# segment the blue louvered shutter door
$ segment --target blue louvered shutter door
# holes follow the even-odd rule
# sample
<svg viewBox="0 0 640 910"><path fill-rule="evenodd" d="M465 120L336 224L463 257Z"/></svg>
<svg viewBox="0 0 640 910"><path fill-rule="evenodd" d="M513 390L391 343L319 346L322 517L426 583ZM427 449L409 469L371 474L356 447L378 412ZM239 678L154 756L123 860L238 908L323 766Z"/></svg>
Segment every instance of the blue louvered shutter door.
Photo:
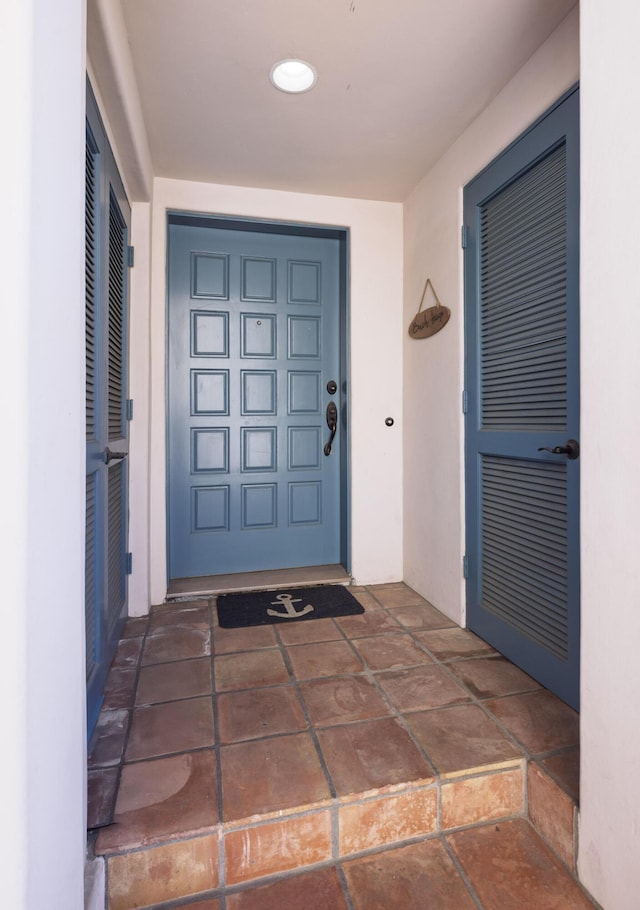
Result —
<svg viewBox="0 0 640 910"><path fill-rule="evenodd" d="M126 412L127 370L128 240L130 209L91 89L87 83L87 125L85 201L85 253L86 415L85 623L86 627L87 727L90 738L100 709L103 685L115 650L126 611L127 487L126 460L106 460L107 447L117 453L128 452Z"/></svg>
<svg viewBox="0 0 640 910"><path fill-rule="evenodd" d="M468 359L466 380L472 403L466 426L468 552L472 565L467 587L469 626L571 704L577 705L579 644L577 639L578 583L578 463L538 449L559 446L578 434L577 189L577 137L564 129L561 105L465 190L465 217L473 221L472 243L465 260L466 327ZM577 94L568 113L577 121Z"/></svg>
<svg viewBox="0 0 640 910"><path fill-rule="evenodd" d="M119 452L126 450L126 368L127 284L127 229L115 194L112 189L109 200L108 294L108 368L107 385L108 393L107 416L109 446ZM111 635L122 613L126 596L126 460L117 460L110 463L108 470L107 521L107 634Z"/></svg>
<svg viewBox="0 0 640 910"><path fill-rule="evenodd" d="M566 434L567 413L566 320L566 151L564 143L480 209L480 318L481 322L480 397L483 429L504 431L560 430ZM485 455L482 459L482 533L483 607L561 657L567 657L567 568L566 463L546 463Z"/></svg>
<svg viewBox="0 0 640 910"><path fill-rule="evenodd" d="M99 555L99 488L100 480L93 456L99 444L99 331L98 318L99 264L98 245L99 229L99 153L93 134L87 124L86 139L85 207L85 330L86 352L86 429L87 451L85 550L85 625L86 647L86 674L88 682L95 672L100 650L101 576Z"/></svg>

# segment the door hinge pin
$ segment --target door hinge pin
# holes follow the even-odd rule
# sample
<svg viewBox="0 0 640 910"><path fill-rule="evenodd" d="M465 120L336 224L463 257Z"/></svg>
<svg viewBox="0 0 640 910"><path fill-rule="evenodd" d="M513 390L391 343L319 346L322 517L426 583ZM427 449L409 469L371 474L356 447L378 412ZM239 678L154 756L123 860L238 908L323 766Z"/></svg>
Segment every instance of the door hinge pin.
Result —
<svg viewBox="0 0 640 910"><path fill-rule="evenodd" d="M127 246L127 264L130 269L134 266L134 246Z"/></svg>
<svg viewBox="0 0 640 910"><path fill-rule="evenodd" d="M463 558L463 577L468 580L469 574L469 564L468 557L466 554Z"/></svg>
<svg viewBox="0 0 640 910"><path fill-rule="evenodd" d="M462 393L462 410L463 414L467 414L469 407L469 397L468 392L465 388Z"/></svg>
<svg viewBox="0 0 640 910"><path fill-rule="evenodd" d="M468 238L469 230L467 225L462 225L461 230L461 248L466 249L468 245Z"/></svg>
<svg viewBox="0 0 640 910"><path fill-rule="evenodd" d="M126 421L133 421L133 399L126 399Z"/></svg>
<svg viewBox="0 0 640 910"><path fill-rule="evenodd" d="M127 575L132 575L132 553L127 551L126 556L126 568L125 570Z"/></svg>

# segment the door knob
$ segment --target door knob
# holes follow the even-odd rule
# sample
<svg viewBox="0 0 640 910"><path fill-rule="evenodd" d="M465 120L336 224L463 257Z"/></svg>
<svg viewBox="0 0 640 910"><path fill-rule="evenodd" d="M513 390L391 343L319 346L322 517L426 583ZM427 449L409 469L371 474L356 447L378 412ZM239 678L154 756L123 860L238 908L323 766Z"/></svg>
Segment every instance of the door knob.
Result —
<svg viewBox="0 0 640 910"><path fill-rule="evenodd" d="M537 451L545 451L557 455L566 455L569 460L575 460L579 457L580 451L580 447L578 441L574 439L570 439L563 445L559 445L552 448L548 447L539 447Z"/></svg>
<svg viewBox="0 0 640 910"><path fill-rule="evenodd" d="M112 451L108 446L104 451L104 455L105 463L108 464L114 460L119 460L123 459L127 456L128 452L116 452Z"/></svg>
<svg viewBox="0 0 640 910"><path fill-rule="evenodd" d="M330 456L332 449L332 445L337 429L337 408L334 401L330 401L327 406L326 413L326 421L330 431L330 436L328 441L324 447L324 456Z"/></svg>

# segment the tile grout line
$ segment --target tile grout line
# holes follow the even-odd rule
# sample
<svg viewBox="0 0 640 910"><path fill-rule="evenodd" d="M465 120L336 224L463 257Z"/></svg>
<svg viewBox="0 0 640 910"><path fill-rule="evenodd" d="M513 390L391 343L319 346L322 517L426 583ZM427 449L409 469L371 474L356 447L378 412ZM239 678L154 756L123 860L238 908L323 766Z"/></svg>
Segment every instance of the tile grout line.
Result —
<svg viewBox="0 0 640 910"><path fill-rule="evenodd" d="M223 826L224 812L224 798L222 778L222 745L219 724L219 710L215 671L215 633L214 612L217 601L217 597L210 597L208 601L208 610L210 629L210 656L211 694L214 728L214 748L216 760L216 776L218 811L218 886L222 888L226 887L226 846ZM223 910L223 906L219 909Z"/></svg>
<svg viewBox="0 0 640 910"><path fill-rule="evenodd" d="M412 741L433 772L435 781L437 785L438 801L438 814L440 803L440 774L434 761L417 739L401 712L394 704L376 677L376 672L367 666L366 661L354 646L351 639L340 626L341 631L358 657L362 661L364 668L364 676L373 683L378 693L390 708L393 716L409 736ZM421 650L429 657L433 657L423 644L415 639L410 630L403 626L372 592L368 586L364 586L364 590L379 604L381 609L385 614L399 623L398 633L393 632L390 634L408 634L413 642L419 645ZM380 636L362 636L365 637L383 637L388 633L383 632ZM416 663L416 667L423 666ZM390 672L393 668L387 668ZM382 670L378 672L386 672Z"/></svg>
<svg viewBox="0 0 640 910"><path fill-rule="evenodd" d="M466 886L471 897L476 904L478 910L484 910L484 907L471 882L451 845L449 844L447 836L441 835L441 841L459 876Z"/></svg>
<svg viewBox="0 0 640 910"><path fill-rule="evenodd" d="M391 712L390 717L395 720L398 724L407 734L419 753L425 760L433 775L434 781L437 785L438 793L440 789L440 775L436 764L426 750L418 740L402 714L392 701L376 678L375 672L371 670L365 664L365 671L362 675L371 682L382 699L389 708ZM383 718L372 718L375 719L385 719Z"/></svg>
<svg viewBox="0 0 640 910"><path fill-rule="evenodd" d="M307 731L311 737L324 775L329 788L330 795L332 800L337 799L337 791L325 761L315 727L312 722L311 718L299 687L299 682L295 674L291 660L278 629L277 630L278 623L274 623L274 630L282 658L290 678L291 686L295 692L307 724ZM332 850L333 846L333 816L332 818Z"/></svg>
<svg viewBox="0 0 640 910"><path fill-rule="evenodd" d="M347 906L347 910L356 910L345 874L342 866L342 862L336 862L335 867L336 873L342 887Z"/></svg>

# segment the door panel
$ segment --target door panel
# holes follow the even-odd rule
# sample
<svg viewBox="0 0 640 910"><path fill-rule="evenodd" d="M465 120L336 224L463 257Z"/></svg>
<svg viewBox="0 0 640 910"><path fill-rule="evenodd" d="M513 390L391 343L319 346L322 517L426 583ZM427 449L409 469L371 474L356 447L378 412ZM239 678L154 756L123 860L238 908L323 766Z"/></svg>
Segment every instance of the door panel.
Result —
<svg viewBox="0 0 640 910"><path fill-rule="evenodd" d="M548 450L564 446L568 439L579 439L578 275L578 91L563 100L465 188L464 207L468 241L465 253L466 358L467 419L466 428L468 607L468 626L574 707L579 705L579 461Z"/></svg>
<svg viewBox="0 0 640 910"><path fill-rule="evenodd" d="M176 216L169 225L169 421L168 426L169 482L169 573L174 578L341 562L340 482L345 428L339 428L330 455L322 453L329 434L324 410L331 399L340 405L341 384L340 329L340 252L339 239L217 227ZM337 393L326 390L330 379L336 381Z"/></svg>
<svg viewBox="0 0 640 910"><path fill-rule="evenodd" d="M92 94L87 90L87 132L85 230L86 252L86 486L85 602L88 732L90 736L101 705L102 690L126 612L127 532L127 477L126 454L128 450L126 410L127 379L128 239L130 210Z"/></svg>

